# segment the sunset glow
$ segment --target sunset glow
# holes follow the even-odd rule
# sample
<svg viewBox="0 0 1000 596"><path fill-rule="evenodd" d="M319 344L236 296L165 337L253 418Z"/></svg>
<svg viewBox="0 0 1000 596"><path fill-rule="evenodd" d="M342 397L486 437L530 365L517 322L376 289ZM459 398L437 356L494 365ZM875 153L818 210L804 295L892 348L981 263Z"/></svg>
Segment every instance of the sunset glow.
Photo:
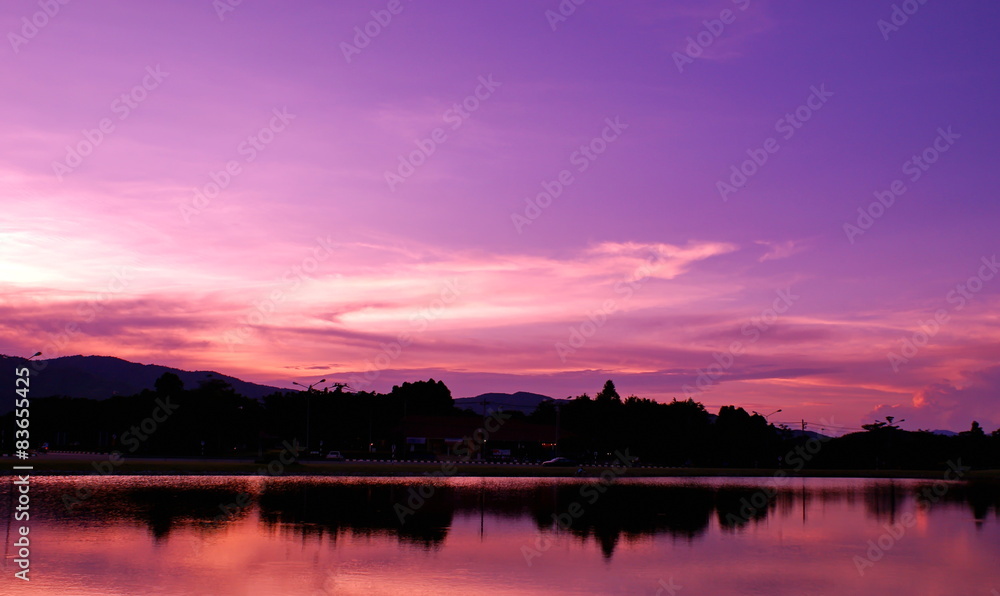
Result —
<svg viewBox="0 0 1000 596"><path fill-rule="evenodd" d="M16 34L0 66L7 87L0 101L6 122L0 172L5 214L0 223L0 353L111 356L191 370L212 370L281 388L325 378L370 391L429 377L445 381L455 397L524 390L559 397L596 392L611 378L623 397L676 398L783 413L771 422L827 421L835 432L893 414L908 428L966 430L975 418L990 432L1000 425L1000 246L998 74L997 4L927 2L896 31L880 27L892 4L854 0L807 7L781 1L584 3L560 20L547 14L558 2L244 2L222 12L209 0L164 3L71 2L29 36L22 31L38 2L5 2L0 10L4 30ZM724 9L734 17L709 45L688 50Z"/></svg>

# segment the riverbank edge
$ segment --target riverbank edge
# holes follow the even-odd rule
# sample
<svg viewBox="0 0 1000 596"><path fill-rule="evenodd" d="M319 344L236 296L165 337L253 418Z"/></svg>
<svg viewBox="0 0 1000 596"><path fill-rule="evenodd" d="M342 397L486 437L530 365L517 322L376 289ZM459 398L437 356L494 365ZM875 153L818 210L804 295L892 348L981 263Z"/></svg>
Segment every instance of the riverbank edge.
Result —
<svg viewBox="0 0 1000 596"><path fill-rule="evenodd" d="M132 458L111 462L107 455L95 454L92 459L67 460L41 457L25 461L11 458L0 458L0 474L10 476L20 473L38 476L114 475L121 476L163 475L198 476L269 476L267 462L259 463L247 460L152 459ZM395 477L424 477L429 474L437 476L482 477L595 477L610 466L584 465L583 474L577 475L577 467L549 467L527 464L497 464L472 462L345 462L302 461L283 465L280 476ZM803 469L799 471L755 468L685 468L642 466L632 466L623 471L616 469L616 475L636 478L651 477L770 477L776 476L834 478L939 479L943 478L944 470L905 470ZM963 477L967 480L987 480L1000 481L1000 469L970 470ZM31 470L14 470L14 466L32 466Z"/></svg>

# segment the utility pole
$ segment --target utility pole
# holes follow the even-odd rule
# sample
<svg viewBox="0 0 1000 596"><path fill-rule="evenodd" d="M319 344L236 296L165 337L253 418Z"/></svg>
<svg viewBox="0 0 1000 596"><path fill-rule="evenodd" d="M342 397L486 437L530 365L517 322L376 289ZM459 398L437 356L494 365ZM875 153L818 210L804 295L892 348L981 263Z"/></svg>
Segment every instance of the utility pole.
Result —
<svg viewBox="0 0 1000 596"><path fill-rule="evenodd" d="M561 417L561 407L560 403L555 405L556 411L556 429L555 446L554 453L559 453L558 442L560 437Z"/></svg>
<svg viewBox="0 0 1000 596"><path fill-rule="evenodd" d="M803 418L801 421L801 428L803 432L803 434L806 430L806 423Z"/></svg>
<svg viewBox="0 0 1000 596"><path fill-rule="evenodd" d="M482 416L485 425L486 413L486 406L489 402L484 398L482 401ZM483 452L485 449L485 441L480 447L478 457L479 461L483 461Z"/></svg>
<svg viewBox="0 0 1000 596"><path fill-rule="evenodd" d="M314 389L315 386L326 382L325 378L307 386L297 382L292 382L293 385L297 385L306 388L306 421L305 436L306 444L305 443L307 459L309 455L310 431L310 399L311 395L314 391L318 392L318 390Z"/></svg>

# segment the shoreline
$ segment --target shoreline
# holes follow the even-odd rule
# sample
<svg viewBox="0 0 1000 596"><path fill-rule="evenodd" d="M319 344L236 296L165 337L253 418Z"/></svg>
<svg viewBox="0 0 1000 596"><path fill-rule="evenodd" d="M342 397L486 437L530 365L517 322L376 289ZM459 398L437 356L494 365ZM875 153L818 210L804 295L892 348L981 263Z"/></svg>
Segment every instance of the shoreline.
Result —
<svg viewBox="0 0 1000 596"><path fill-rule="evenodd" d="M584 475L576 476L577 467L545 467L538 464L522 464L440 461L434 462L391 462L306 460L283 465L281 474L267 474L268 462L259 463L252 460L181 458L123 458L116 463L110 462L108 454L92 454L70 458L48 455L25 460L2 458L4 475L14 476L13 466L33 466L26 473L36 476L66 476L99 475L130 476L155 475L204 476L208 475L251 476L415 477L424 478L428 474L447 477L538 477L595 478L610 465L583 465ZM740 477L758 478L776 477L803 478L942 479L943 470L807 469L798 471L757 468L720 468L633 466L618 475L635 478L678 477ZM985 480L1000 481L1000 469L972 470L966 473L965 480Z"/></svg>

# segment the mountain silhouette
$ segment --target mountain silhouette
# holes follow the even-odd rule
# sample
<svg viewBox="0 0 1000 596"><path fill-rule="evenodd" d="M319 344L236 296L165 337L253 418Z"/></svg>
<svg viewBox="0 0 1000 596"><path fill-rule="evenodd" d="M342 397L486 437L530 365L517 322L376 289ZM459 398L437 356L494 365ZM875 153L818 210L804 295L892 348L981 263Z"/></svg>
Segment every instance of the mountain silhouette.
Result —
<svg viewBox="0 0 1000 596"><path fill-rule="evenodd" d="M508 411L520 411L526 414L533 412L539 403L546 401L565 402L569 400L556 399L540 394L520 391L512 394L492 392L482 394L474 397L454 398L454 405L459 408L470 409L476 412L480 412L483 406L483 401L486 400L486 410L493 410L500 409Z"/></svg>
<svg viewBox="0 0 1000 596"><path fill-rule="evenodd" d="M89 356L75 355L46 360L36 359L29 362L23 358L11 357L0 359L0 369L4 379L14 379L14 368L27 367L30 372L30 395L35 398L54 396L64 396L97 399L105 399L115 394L130 395L138 393L145 389L153 389L155 380L168 371L176 374L183 382L186 388L196 388L201 381L213 379L224 381L232 385L237 393L256 399L283 389L248 382L212 371L187 371L160 365L146 365L108 356ZM12 400L3 400L3 411L8 411L13 405Z"/></svg>

